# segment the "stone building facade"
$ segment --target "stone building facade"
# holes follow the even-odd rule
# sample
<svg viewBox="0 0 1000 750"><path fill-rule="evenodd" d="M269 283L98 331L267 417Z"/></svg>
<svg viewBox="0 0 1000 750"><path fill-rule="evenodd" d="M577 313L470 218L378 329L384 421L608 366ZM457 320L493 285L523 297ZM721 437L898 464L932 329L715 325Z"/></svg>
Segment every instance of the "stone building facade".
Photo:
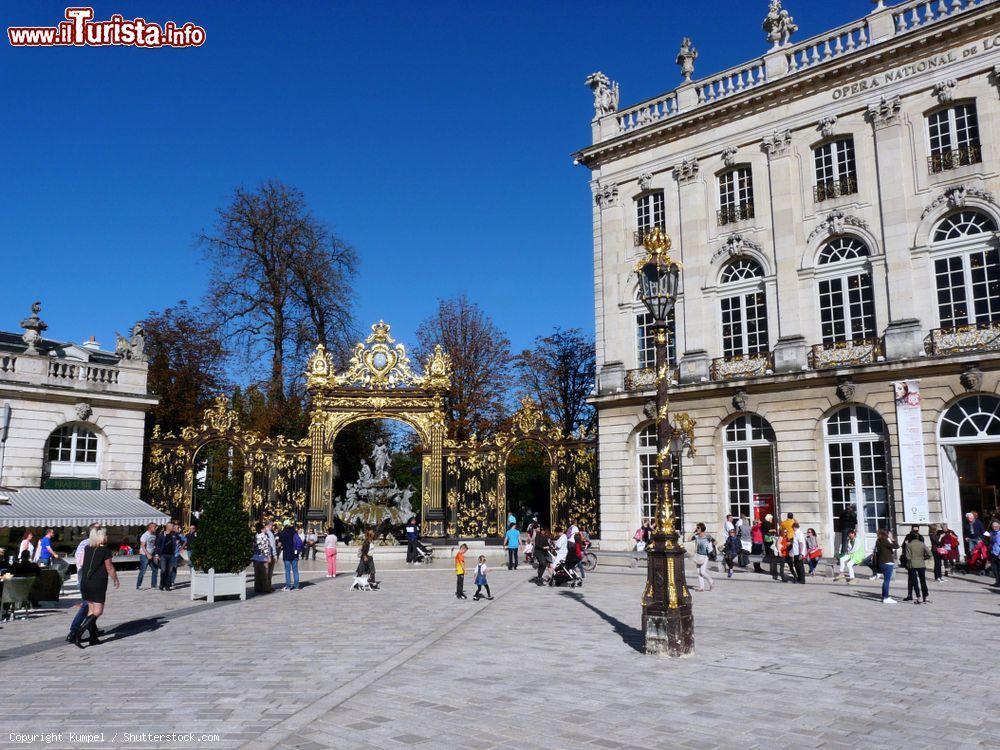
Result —
<svg viewBox="0 0 1000 750"><path fill-rule="evenodd" d="M867 533L912 522L945 522L960 530L963 512L996 513L1000 470L1000 238L1000 1L875 3L869 16L798 43L792 9L773 0L764 25L763 56L708 78L692 76L698 50L686 38L677 57L683 83L664 95L620 109L618 85L599 72L586 79L595 96L592 144L574 155L592 173L599 428L602 544L625 549L635 528L652 513L654 438L647 406L653 396L651 323L636 296L635 270L645 232L660 225L673 239L672 255L682 263L681 290L671 324L671 407L696 419L695 457L680 459L680 511L686 531L702 520L717 533L726 514L792 513L831 550L843 507L857 507Z"/></svg>
<svg viewBox="0 0 1000 750"><path fill-rule="evenodd" d="M0 452L0 485L13 488L34 488L139 491L141 484L145 414L158 400L147 391L147 366L141 325L134 327L129 337L119 336L115 352L104 351L94 340L81 344L51 340L42 336L47 326L39 317L40 305L35 303L31 315L21 322L22 332L0 332L0 429L7 420Z"/></svg>

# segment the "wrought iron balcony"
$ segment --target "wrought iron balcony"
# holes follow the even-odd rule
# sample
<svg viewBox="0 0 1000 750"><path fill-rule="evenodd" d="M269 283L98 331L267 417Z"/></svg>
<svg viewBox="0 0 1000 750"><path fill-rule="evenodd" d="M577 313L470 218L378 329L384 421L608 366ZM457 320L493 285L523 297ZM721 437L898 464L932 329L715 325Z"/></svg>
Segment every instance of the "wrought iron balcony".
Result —
<svg viewBox="0 0 1000 750"><path fill-rule="evenodd" d="M754 206L752 202L743 202L745 203L727 205L720 208L717 212L718 225L721 226L732 223L749 219L754 218Z"/></svg>
<svg viewBox="0 0 1000 750"><path fill-rule="evenodd" d="M837 179L821 182L814 186L814 201L819 202L843 196L852 195L858 192L857 176L845 176Z"/></svg>
<svg viewBox="0 0 1000 750"><path fill-rule="evenodd" d="M762 352L757 354L744 355L716 358L712 360L710 372L711 380L718 381L756 377L773 373L773 356L771 352Z"/></svg>
<svg viewBox="0 0 1000 750"><path fill-rule="evenodd" d="M655 368L640 368L626 371L625 378L625 390L630 391L654 390L656 386L656 373ZM669 371L669 375L671 384L676 384L679 380L679 371L675 368Z"/></svg>
<svg viewBox="0 0 1000 750"><path fill-rule="evenodd" d="M965 147L946 151L928 156L928 166L930 174L934 174L964 166L981 163L982 159L982 152L980 144L971 144Z"/></svg>
<svg viewBox="0 0 1000 750"><path fill-rule="evenodd" d="M1000 350L1000 322L987 323L950 328L941 328L932 330L925 343L926 352L930 355L984 351L993 351Z"/></svg>
<svg viewBox="0 0 1000 750"><path fill-rule="evenodd" d="M633 233L634 243L635 247L642 247L646 237L657 228L666 233L666 227L661 223L656 223L658 224L651 225L638 230Z"/></svg>
<svg viewBox="0 0 1000 750"><path fill-rule="evenodd" d="M825 369L873 363L884 360L884 342L882 337L813 345L810 354L810 366L814 369Z"/></svg>

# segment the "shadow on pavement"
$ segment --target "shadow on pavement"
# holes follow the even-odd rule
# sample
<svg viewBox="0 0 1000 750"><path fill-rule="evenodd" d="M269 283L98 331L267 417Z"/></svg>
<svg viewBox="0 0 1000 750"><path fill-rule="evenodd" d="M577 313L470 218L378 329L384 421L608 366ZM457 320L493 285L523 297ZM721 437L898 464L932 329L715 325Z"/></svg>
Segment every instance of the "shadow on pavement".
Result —
<svg viewBox="0 0 1000 750"><path fill-rule="evenodd" d="M987 612L978 610L976 610L976 613L981 614L997 617L1000 617L1000 613L991 612Z"/></svg>
<svg viewBox="0 0 1000 750"><path fill-rule="evenodd" d="M862 591L855 591L851 593L835 592L828 592L834 595L850 598L854 598L867 599L875 602L882 603L882 598L881 593Z"/></svg>
<svg viewBox="0 0 1000 750"><path fill-rule="evenodd" d="M588 602L579 592L562 590L560 595L573 599L589 609L614 627L614 631L621 637L624 643L638 652L643 653L643 636L640 630L621 621Z"/></svg>
<svg viewBox="0 0 1000 750"><path fill-rule="evenodd" d="M144 633L154 631L160 629L168 620L162 616L156 616L154 617L131 621L119 624L105 633L105 643L108 643Z"/></svg>

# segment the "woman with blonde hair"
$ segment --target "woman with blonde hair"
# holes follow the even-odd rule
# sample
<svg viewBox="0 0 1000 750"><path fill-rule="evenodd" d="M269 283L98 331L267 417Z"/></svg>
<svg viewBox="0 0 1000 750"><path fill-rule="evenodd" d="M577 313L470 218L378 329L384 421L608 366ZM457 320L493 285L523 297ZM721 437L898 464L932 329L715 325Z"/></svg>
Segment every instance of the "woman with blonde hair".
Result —
<svg viewBox="0 0 1000 750"><path fill-rule="evenodd" d="M83 567L79 575L81 598L88 603L88 614L74 633L73 642L80 648L84 647L82 642L84 635L88 632L90 645L98 644L97 620L103 614L109 577L113 582L116 589L121 585L111 560L114 553L107 547L107 532L102 526L91 529L84 556Z"/></svg>

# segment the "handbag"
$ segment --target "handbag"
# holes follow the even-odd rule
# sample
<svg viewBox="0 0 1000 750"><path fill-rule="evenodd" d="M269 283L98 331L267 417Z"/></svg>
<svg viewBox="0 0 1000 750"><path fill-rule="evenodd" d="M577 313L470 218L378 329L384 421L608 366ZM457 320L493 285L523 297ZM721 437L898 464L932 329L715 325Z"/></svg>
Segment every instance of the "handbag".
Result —
<svg viewBox="0 0 1000 750"><path fill-rule="evenodd" d="M818 547L813 549L808 552L808 559L818 559L822 557L823 549Z"/></svg>

